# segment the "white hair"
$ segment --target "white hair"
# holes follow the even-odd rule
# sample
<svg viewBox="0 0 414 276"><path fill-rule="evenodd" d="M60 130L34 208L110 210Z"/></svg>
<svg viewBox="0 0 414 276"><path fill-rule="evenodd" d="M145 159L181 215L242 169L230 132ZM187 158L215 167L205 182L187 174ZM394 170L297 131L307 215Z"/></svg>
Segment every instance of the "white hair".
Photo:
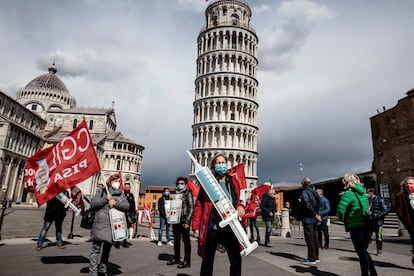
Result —
<svg viewBox="0 0 414 276"><path fill-rule="evenodd" d="M351 174L349 173L344 175L343 182L345 186L345 189L348 189L356 184L360 183L360 178L355 174Z"/></svg>

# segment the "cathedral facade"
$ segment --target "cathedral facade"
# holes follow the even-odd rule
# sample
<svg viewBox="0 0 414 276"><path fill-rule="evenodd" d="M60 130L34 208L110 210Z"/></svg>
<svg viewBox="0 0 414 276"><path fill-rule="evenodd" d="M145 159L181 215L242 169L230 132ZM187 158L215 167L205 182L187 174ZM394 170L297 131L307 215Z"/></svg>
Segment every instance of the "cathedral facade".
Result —
<svg viewBox="0 0 414 276"><path fill-rule="evenodd" d="M192 127L193 139L191 152L202 166L208 166L215 155L222 154L228 157L229 167L244 162L247 185L250 190L257 185L257 138L258 132L257 119L258 105L257 98L258 86L257 73L258 61L257 57L258 37L250 25L252 11L245 1L235 0L219 0L209 5L205 11L206 25L199 34L197 39L198 45L197 70L195 82L194 119Z"/></svg>
<svg viewBox="0 0 414 276"><path fill-rule="evenodd" d="M24 87L17 90L16 101L0 91L0 156L1 160L0 167L0 181L1 185L0 202L34 202L33 195L25 191L23 183L25 161L39 149L45 148L57 142L85 119L92 137L101 165L102 171L78 185L86 195L94 194L97 184L105 182L108 175L122 173L123 181L131 184L131 192L135 194L136 201L139 197L140 182L144 147L122 135L122 133L116 130L116 119L114 106L107 108L93 108L77 107L75 98L71 96L66 86L56 74L57 70L54 65L49 68L49 72L35 78Z"/></svg>

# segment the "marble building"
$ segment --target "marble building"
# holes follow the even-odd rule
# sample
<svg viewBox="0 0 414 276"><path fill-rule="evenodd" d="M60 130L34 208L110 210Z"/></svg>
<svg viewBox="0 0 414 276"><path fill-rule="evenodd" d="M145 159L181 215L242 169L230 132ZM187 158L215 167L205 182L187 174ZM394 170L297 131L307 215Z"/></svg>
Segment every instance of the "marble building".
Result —
<svg viewBox="0 0 414 276"><path fill-rule="evenodd" d="M70 93L66 86L57 75L57 70L54 64L49 68L49 72L35 78L22 88L17 90L16 101L0 91L0 156L1 160L0 167L0 181L2 190L0 192L0 202L8 201L17 202L33 202L33 195L26 192L23 186L23 180L25 161L39 149L47 147L59 140L74 128L85 118L95 146L102 169L101 173L94 176L78 185L85 194L94 194L97 184L106 180L109 175L121 171L124 182L131 182L131 190L138 201L144 147L122 135L123 134L115 129L117 125L114 104L110 107L102 108L76 107L76 100Z"/></svg>

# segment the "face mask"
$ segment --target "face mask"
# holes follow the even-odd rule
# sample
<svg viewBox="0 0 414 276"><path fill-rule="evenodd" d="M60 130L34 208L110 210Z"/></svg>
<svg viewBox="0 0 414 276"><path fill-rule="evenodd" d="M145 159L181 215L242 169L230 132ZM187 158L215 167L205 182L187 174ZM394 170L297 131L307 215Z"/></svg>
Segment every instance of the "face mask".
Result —
<svg viewBox="0 0 414 276"><path fill-rule="evenodd" d="M214 168L216 173L221 176L224 175L227 170L227 165L225 164L216 164Z"/></svg>
<svg viewBox="0 0 414 276"><path fill-rule="evenodd" d="M407 190L409 193L413 193L414 191L414 185L407 185L406 188L407 186Z"/></svg>
<svg viewBox="0 0 414 276"><path fill-rule="evenodd" d="M117 189L119 189L120 185L120 183L118 182L113 182L112 184L112 188L116 190Z"/></svg>
<svg viewBox="0 0 414 276"><path fill-rule="evenodd" d="M180 183L177 187L177 190L180 191L184 189L185 187L185 185L181 184Z"/></svg>
<svg viewBox="0 0 414 276"><path fill-rule="evenodd" d="M170 192L165 192L165 196L168 197L170 194Z"/></svg>
<svg viewBox="0 0 414 276"><path fill-rule="evenodd" d="M129 187L125 187L124 190L127 194L128 193L130 192L130 188Z"/></svg>

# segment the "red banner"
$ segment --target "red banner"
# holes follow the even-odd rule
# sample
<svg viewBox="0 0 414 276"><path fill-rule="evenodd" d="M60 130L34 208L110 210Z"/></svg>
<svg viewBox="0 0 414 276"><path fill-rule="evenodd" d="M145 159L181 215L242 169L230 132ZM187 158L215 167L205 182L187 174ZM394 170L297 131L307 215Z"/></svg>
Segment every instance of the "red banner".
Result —
<svg viewBox="0 0 414 276"><path fill-rule="evenodd" d="M247 187L245 174L244 167L244 163L241 163L229 168L228 172L231 177L232 175L232 179L235 184L238 183L240 190L248 188Z"/></svg>
<svg viewBox="0 0 414 276"><path fill-rule="evenodd" d="M245 209L245 214L244 218L253 218L261 215L260 204L262 200L264 194L265 194L269 191L272 186L271 184L265 183L259 186L258 186L252 190L250 199Z"/></svg>
<svg viewBox="0 0 414 276"><path fill-rule="evenodd" d="M120 170L118 173L119 176L120 188L122 191L124 188L123 180L122 173Z"/></svg>
<svg viewBox="0 0 414 276"><path fill-rule="evenodd" d="M73 130L54 145L38 152L27 160L25 171L25 187L32 188L34 191L38 205L41 206L59 193L64 191L87 179L101 170L100 164L85 120L83 120L78 127Z"/></svg>
<svg viewBox="0 0 414 276"><path fill-rule="evenodd" d="M195 197L197 197L200 189L200 186L196 184L192 181L191 180L191 179L187 177L187 188L192 191L192 195Z"/></svg>

